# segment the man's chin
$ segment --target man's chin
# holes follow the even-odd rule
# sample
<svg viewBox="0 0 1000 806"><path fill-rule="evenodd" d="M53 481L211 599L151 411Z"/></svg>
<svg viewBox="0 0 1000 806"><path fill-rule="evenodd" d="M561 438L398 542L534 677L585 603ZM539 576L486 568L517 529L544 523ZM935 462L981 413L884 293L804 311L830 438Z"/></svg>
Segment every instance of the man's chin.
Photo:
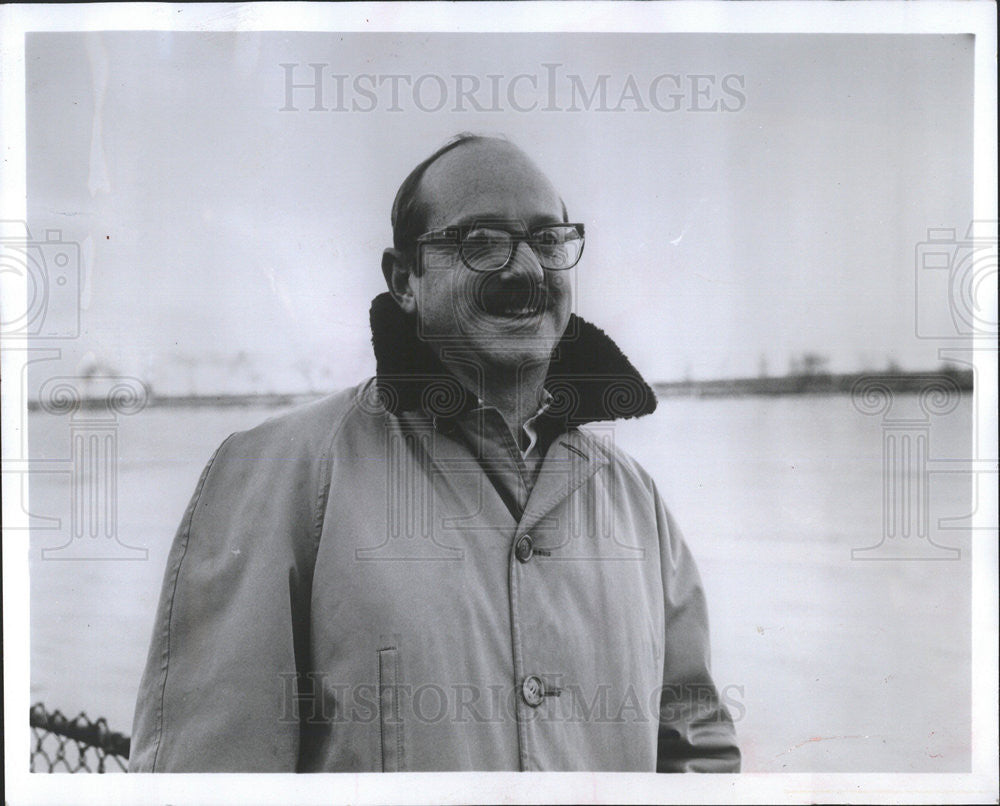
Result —
<svg viewBox="0 0 1000 806"><path fill-rule="evenodd" d="M478 339L477 350L484 363L500 368L508 369L531 364L547 363L558 339L535 334L531 336L508 334L503 334Z"/></svg>

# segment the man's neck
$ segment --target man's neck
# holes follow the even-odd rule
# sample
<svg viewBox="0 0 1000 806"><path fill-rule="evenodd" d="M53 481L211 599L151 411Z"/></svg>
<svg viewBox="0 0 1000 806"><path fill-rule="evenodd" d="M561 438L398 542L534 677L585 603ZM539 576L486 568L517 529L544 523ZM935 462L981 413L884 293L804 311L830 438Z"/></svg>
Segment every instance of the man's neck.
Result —
<svg viewBox="0 0 1000 806"><path fill-rule="evenodd" d="M548 371L548 362L510 367L473 367L468 364L441 359L443 363L467 389L471 391L487 405L494 407L500 412L513 434L519 434L525 422L536 414L542 403L544 382Z"/></svg>

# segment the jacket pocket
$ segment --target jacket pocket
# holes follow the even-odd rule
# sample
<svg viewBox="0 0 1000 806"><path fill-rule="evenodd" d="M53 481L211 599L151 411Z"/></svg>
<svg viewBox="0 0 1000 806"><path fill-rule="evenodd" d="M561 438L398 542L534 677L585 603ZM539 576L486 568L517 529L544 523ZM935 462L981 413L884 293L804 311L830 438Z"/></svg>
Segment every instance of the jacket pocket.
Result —
<svg viewBox="0 0 1000 806"><path fill-rule="evenodd" d="M381 648L378 652L379 703L379 716L382 772L395 772L405 770L403 736L403 729L400 700L401 684L399 653L395 646Z"/></svg>

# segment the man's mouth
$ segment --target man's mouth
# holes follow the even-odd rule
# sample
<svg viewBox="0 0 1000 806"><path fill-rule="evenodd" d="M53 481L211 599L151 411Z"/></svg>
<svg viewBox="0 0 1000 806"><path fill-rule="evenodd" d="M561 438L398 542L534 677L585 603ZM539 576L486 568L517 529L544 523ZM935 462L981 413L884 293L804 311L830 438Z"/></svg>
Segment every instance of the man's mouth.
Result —
<svg viewBox="0 0 1000 806"><path fill-rule="evenodd" d="M542 306L517 307L513 306L508 306L499 310L493 311L489 311L492 315L516 318L529 317L541 312Z"/></svg>
<svg viewBox="0 0 1000 806"><path fill-rule="evenodd" d="M477 307L493 316L516 318L529 317L537 314L543 311L545 307L545 294L541 288L509 287L491 287L487 282L477 290Z"/></svg>

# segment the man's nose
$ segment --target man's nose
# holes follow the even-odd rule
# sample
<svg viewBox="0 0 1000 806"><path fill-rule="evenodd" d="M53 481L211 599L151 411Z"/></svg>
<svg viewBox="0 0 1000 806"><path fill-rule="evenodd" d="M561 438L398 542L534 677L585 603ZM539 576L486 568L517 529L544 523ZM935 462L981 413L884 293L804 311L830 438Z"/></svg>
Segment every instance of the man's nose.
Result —
<svg viewBox="0 0 1000 806"><path fill-rule="evenodd" d="M544 279L545 275L537 256L528 243L522 241L517 243L513 254L503 272L512 276L518 276L540 284Z"/></svg>

